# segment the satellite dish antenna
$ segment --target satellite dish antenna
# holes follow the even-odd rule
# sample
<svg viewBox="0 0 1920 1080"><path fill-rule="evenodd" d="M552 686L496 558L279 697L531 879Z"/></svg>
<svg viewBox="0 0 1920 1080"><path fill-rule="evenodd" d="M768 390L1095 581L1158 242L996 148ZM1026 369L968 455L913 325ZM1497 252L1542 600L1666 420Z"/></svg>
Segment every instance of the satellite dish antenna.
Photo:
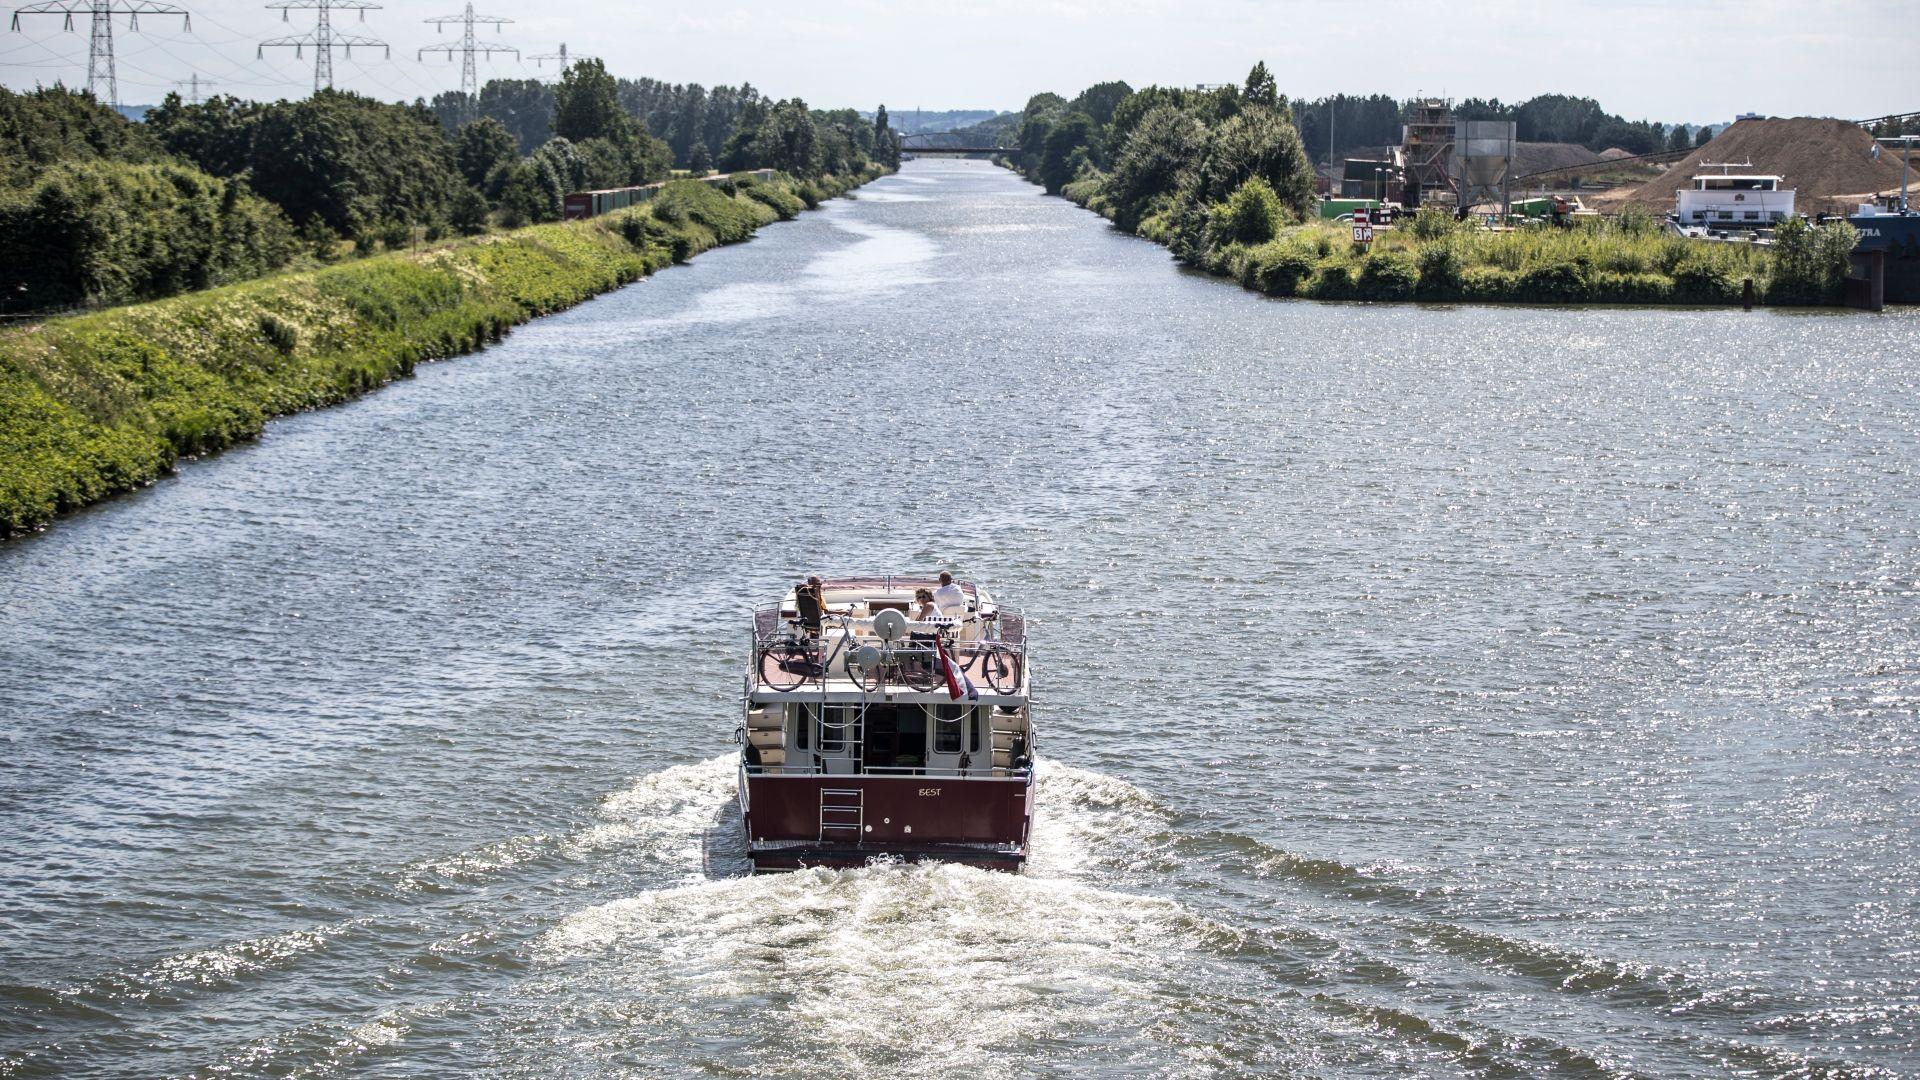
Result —
<svg viewBox="0 0 1920 1080"><path fill-rule="evenodd" d="M874 614L873 627L875 635L885 642L891 643L899 640L906 632L908 621L905 615L897 610L887 609Z"/></svg>
<svg viewBox="0 0 1920 1080"><path fill-rule="evenodd" d="M881 663L883 656L882 652L878 647L871 645L863 645L854 650L849 660L850 664L863 670L870 671Z"/></svg>

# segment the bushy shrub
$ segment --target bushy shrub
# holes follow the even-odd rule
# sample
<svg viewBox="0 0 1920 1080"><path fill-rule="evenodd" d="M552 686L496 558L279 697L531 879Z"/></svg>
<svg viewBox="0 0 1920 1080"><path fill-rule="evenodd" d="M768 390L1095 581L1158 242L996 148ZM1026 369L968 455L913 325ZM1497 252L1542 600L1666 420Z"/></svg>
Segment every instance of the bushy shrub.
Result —
<svg viewBox="0 0 1920 1080"><path fill-rule="evenodd" d="M1809 226L1803 219L1791 219L1777 229L1773 253L1773 266L1767 290L1767 302L1778 304L1816 304L1837 302L1842 297L1852 249L1858 242L1858 230L1844 221L1817 227Z"/></svg>
<svg viewBox="0 0 1920 1080"><path fill-rule="evenodd" d="M1518 282L1519 294L1512 299L1538 303L1573 303L1586 299L1589 291L1590 268L1578 262L1556 262L1530 268L1521 274Z"/></svg>
<svg viewBox="0 0 1920 1080"><path fill-rule="evenodd" d="M1457 299L1461 295L1463 267L1457 251L1451 244L1435 243L1421 249L1417 258L1418 280L1415 295L1422 299L1437 300Z"/></svg>
<svg viewBox="0 0 1920 1080"><path fill-rule="evenodd" d="M1249 255L1254 286L1271 296L1295 296L1301 282L1309 277L1315 269L1316 259L1313 254L1295 245L1283 242L1273 242L1254 249Z"/></svg>
<svg viewBox="0 0 1920 1080"><path fill-rule="evenodd" d="M1674 287L1672 279L1666 276L1652 273L1624 273L1601 271L1594 276L1589 289L1589 301L1599 303L1624 304L1663 304L1673 302Z"/></svg>
<svg viewBox="0 0 1920 1080"><path fill-rule="evenodd" d="M1404 300L1413 298L1418 280L1418 271L1413 257L1403 251L1375 250L1366 257L1362 264L1357 284L1359 295L1364 298L1378 300Z"/></svg>
<svg viewBox="0 0 1920 1080"><path fill-rule="evenodd" d="M1305 294L1317 299L1338 300L1355 299L1355 290L1350 269L1345 263L1337 261L1323 261L1318 265L1316 276L1310 281Z"/></svg>
<svg viewBox="0 0 1920 1080"><path fill-rule="evenodd" d="M1518 274L1490 265L1477 265L1466 268L1461 277L1461 299L1484 302L1506 302L1515 300Z"/></svg>
<svg viewBox="0 0 1920 1080"><path fill-rule="evenodd" d="M407 248L413 242L413 229L407 222L389 219L370 228L362 235L362 240L369 240L379 243L385 250L394 251Z"/></svg>
<svg viewBox="0 0 1920 1080"><path fill-rule="evenodd" d="M1672 274L1675 301L1686 303L1721 304L1736 302L1740 298L1742 283L1729 267L1717 260L1705 257L1684 259Z"/></svg>
<svg viewBox="0 0 1920 1080"><path fill-rule="evenodd" d="M1628 203L1611 221L1612 230L1627 237L1638 237L1655 235L1662 230L1661 222L1644 205L1637 203Z"/></svg>
<svg viewBox="0 0 1920 1080"><path fill-rule="evenodd" d="M1441 240L1460 230L1461 226L1452 214L1441 208L1429 206L1420 208L1414 215L1406 227L1416 240L1427 242Z"/></svg>
<svg viewBox="0 0 1920 1080"><path fill-rule="evenodd" d="M1261 176L1252 176L1239 186L1224 202L1214 206L1209 213L1208 232L1209 241L1214 244L1236 243L1258 244L1270 241L1287 222L1287 211L1269 183Z"/></svg>
<svg viewBox="0 0 1920 1080"><path fill-rule="evenodd" d="M451 203L449 224L461 235L476 235L487 230L489 219L489 207L483 195L469 186L457 194Z"/></svg>
<svg viewBox="0 0 1920 1080"><path fill-rule="evenodd" d="M263 338L278 351L287 355L292 354L299 344L299 330L293 323L272 312L261 312L258 322Z"/></svg>
<svg viewBox="0 0 1920 1080"><path fill-rule="evenodd" d="M750 185L743 185L741 190L749 197L771 208L781 220L790 220L796 217L807 208L805 203L790 187L755 183Z"/></svg>
<svg viewBox="0 0 1920 1080"><path fill-rule="evenodd" d="M86 302L106 304L161 297L256 276L287 265L299 248L286 216L237 180L222 180L185 166L137 164L95 160L70 162L45 169L31 187L0 195L0 279L11 289L23 284L26 303L40 309Z"/></svg>

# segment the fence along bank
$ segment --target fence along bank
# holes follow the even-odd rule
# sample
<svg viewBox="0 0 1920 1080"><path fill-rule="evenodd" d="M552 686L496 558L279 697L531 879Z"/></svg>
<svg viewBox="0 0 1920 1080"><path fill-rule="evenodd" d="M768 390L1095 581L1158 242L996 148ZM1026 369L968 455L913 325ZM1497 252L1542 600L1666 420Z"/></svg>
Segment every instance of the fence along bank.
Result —
<svg viewBox="0 0 1920 1080"><path fill-rule="evenodd" d="M653 199L671 180L644 185L570 193L564 196L563 220L584 219L631 207ZM775 170L760 169L731 174L717 174L698 181L715 187L743 178L750 178L763 183L772 181Z"/></svg>

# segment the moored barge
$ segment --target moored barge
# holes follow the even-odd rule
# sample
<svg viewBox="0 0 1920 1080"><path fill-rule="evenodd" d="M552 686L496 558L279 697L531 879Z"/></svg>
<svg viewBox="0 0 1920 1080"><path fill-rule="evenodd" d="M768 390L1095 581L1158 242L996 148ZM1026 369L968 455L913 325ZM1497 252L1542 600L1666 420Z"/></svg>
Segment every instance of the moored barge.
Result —
<svg viewBox="0 0 1920 1080"><path fill-rule="evenodd" d="M1033 737L1025 618L972 582L913 577L876 576L832 579L797 586L778 601L755 608L739 740L738 795L749 856L757 870L862 865L877 858L959 861L996 869L1017 869L1027 857L1034 808ZM926 596L937 593L942 603L929 609Z"/></svg>

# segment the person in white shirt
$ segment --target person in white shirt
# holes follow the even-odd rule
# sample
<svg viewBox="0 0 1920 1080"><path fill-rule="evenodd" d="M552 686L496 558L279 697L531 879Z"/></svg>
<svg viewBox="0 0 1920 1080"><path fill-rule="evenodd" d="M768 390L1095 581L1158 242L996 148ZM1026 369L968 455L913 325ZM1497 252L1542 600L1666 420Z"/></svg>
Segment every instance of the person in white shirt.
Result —
<svg viewBox="0 0 1920 1080"><path fill-rule="evenodd" d="M967 603L965 595L960 586L954 582L952 574L948 572L941 572L939 576L939 587L933 591L933 601L943 615L958 619L965 619L967 615Z"/></svg>

